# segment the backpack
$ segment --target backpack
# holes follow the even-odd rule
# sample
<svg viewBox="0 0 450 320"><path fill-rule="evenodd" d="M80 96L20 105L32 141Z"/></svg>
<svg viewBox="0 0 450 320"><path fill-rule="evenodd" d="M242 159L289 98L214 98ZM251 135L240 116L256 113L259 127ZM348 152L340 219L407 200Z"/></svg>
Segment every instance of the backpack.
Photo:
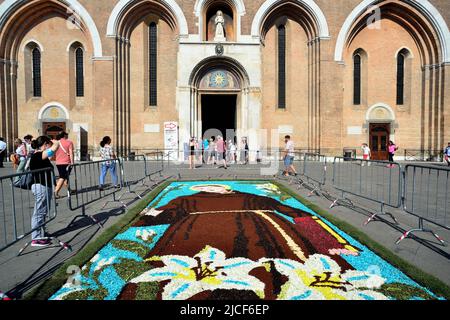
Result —
<svg viewBox="0 0 450 320"><path fill-rule="evenodd" d="M17 154L13 153L15 154L11 154L10 157L11 162L15 165L18 165L20 162L20 158Z"/></svg>

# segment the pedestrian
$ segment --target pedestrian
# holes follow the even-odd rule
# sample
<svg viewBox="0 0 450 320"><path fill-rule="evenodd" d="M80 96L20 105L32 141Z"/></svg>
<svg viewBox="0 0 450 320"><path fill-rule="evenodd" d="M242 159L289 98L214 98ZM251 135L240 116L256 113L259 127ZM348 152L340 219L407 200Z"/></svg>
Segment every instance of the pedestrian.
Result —
<svg viewBox="0 0 450 320"><path fill-rule="evenodd" d="M0 137L0 168L4 168L4 164L3 163L6 155L7 145L5 142L3 137Z"/></svg>
<svg viewBox="0 0 450 320"><path fill-rule="evenodd" d="M247 140L245 137L241 139L240 158L241 164L247 165L249 157L248 152L249 154L249 149L247 141Z"/></svg>
<svg viewBox="0 0 450 320"><path fill-rule="evenodd" d="M29 159L34 152L34 148L33 150L32 145L33 136L29 134L25 136L24 139L23 139L27 149L27 154Z"/></svg>
<svg viewBox="0 0 450 320"><path fill-rule="evenodd" d="M216 149L217 147L217 157L218 165L221 161L225 170L226 168L227 170L226 151L226 147L225 140L220 136L219 135L217 142Z"/></svg>
<svg viewBox="0 0 450 320"><path fill-rule="evenodd" d="M32 234L31 246L47 246L51 244L51 240L45 237L45 231L43 225L45 221L45 218L50 209L54 183L51 172L55 169L50 161L59 147L59 142L55 140L53 142L48 136L41 136L32 141L32 147L35 151L30 158L30 170L51 169L51 171L46 171L35 173L33 173L33 183L31 187L31 190L35 198L34 210L32 216L31 222Z"/></svg>
<svg viewBox="0 0 450 320"><path fill-rule="evenodd" d="M388 165L391 169L394 165L393 163L394 161L394 157L395 153L398 149L398 148L393 141L389 141L388 149L389 155L389 162L392 162Z"/></svg>
<svg viewBox="0 0 450 320"><path fill-rule="evenodd" d="M237 149L235 144L234 144L232 140L229 140L230 159L230 163L231 162L235 164L236 164L237 161L236 157L237 157L236 153Z"/></svg>
<svg viewBox="0 0 450 320"><path fill-rule="evenodd" d="M189 146L190 148L189 160L190 166L190 170L195 169L195 139L193 136L190 140Z"/></svg>
<svg viewBox="0 0 450 320"><path fill-rule="evenodd" d="M23 169L27 170L29 167L31 157L34 152L34 149L33 149L31 144L33 139L33 136L29 134L23 138L26 148L27 154L25 168Z"/></svg>
<svg viewBox="0 0 450 320"><path fill-rule="evenodd" d="M209 159L208 148L209 150L209 141L206 137L203 141L203 153L204 151L203 159L203 163L207 164Z"/></svg>
<svg viewBox="0 0 450 320"><path fill-rule="evenodd" d="M56 166L58 170L59 176L55 190L55 198L60 199L59 191L60 191L63 185L68 186L68 181L71 169L70 166L74 164L74 155L73 148L74 150L73 142L68 139L68 134L63 131L58 134L56 138L59 142L59 148L55 155L56 162Z"/></svg>
<svg viewBox="0 0 450 320"><path fill-rule="evenodd" d="M295 168L293 164L295 154L294 151L294 144L289 135L285 135L285 139L284 160L285 170L283 173L284 176L289 176L291 171L292 171L293 175L297 176L297 173Z"/></svg>
<svg viewBox="0 0 450 320"><path fill-rule="evenodd" d="M448 146L445 148L444 153L444 158L448 165L449 167L450 165L450 142L448 142Z"/></svg>
<svg viewBox="0 0 450 320"><path fill-rule="evenodd" d="M363 154L363 160L364 160L361 165L364 166L364 162L370 160L371 158L371 151L367 143L363 143L361 147ZM369 167L370 163L370 162L367 162Z"/></svg>
<svg viewBox="0 0 450 320"><path fill-rule="evenodd" d="M112 140L109 136L105 136L100 143L100 154L103 161L101 165L101 169L100 182L99 190L102 191L104 190L105 178L109 169L113 182L114 188L119 188L117 175L116 170L116 162L111 160L117 159L113 149L111 145Z"/></svg>
<svg viewBox="0 0 450 320"><path fill-rule="evenodd" d="M212 160L212 165L215 165L216 161L216 147L215 136L212 136L210 139L208 148L209 158L207 164L210 164Z"/></svg>
<svg viewBox="0 0 450 320"><path fill-rule="evenodd" d="M18 159L18 166L16 172L17 173L21 173L25 171L26 162L27 158L27 148L25 143L20 139L16 139L15 142L15 154L17 155Z"/></svg>

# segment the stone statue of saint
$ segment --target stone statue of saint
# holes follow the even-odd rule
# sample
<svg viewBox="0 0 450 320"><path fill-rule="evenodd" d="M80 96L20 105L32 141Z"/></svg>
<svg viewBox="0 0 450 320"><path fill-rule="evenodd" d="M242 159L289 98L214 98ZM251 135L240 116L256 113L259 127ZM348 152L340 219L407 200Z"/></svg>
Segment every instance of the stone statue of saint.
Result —
<svg viewBox="0 0 450 320"><path fill-rule="evenodd" d="M225 22L222 11L220 10L218 10L216 14L215 23L216 28L214 41L226 41L224 29L225 27Z"/></svg>

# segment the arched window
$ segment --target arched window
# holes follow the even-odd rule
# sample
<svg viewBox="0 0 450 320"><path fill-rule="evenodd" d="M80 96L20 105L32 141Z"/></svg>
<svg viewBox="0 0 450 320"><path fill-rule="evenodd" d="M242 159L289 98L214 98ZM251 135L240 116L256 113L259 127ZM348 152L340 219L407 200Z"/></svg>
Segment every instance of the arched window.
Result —
<svg viewBox="0 0 450 320"><path fill-rule="evenodd" d="M76 96L79 97L83 97L84 95L84 58L83 60L84 54L83 49L80 47L76 49L75 53L76 81Z"/></svg>
<svg viewBox="0 0 450 320"><path fill-rule="evenodd" d="M360 54L355 54L353 58L353 62L354 66L353 71L353 104L356 105L360 105L361 103L361 87L362 89L361 82L361 73L362 75L361 69L362 71L361 66L362 60Z"/></svg>
<svg viewBox="0 0 450 320"><path fill-rule="evenodd" d="M278 108L286 108L286 29L285 25L279 25L278 28Z"/></svg>
<svg viewBox="0 0 450 320"><path fill-rule="evenodd" d="M36 97L41 97L42 93L41 84L41 53L38 47L35 47L32 51L32 70L33 96Z"/></svg>
<svg viewBox="0 0 450 320"><path fill-rule="evenodd" d="M397 100L397 105L403 105L404 103L404 96L405 76L405 60L406 56L405 52L400 52L397 57L397 91L396 96L397 94L396 102Z"/></svg>
<svg viewBox="0 0 450 320"><path fill-rule="evenodd" d="M153 22L149 24L149 106L157 106L157 27L156 23Z"/></svg>

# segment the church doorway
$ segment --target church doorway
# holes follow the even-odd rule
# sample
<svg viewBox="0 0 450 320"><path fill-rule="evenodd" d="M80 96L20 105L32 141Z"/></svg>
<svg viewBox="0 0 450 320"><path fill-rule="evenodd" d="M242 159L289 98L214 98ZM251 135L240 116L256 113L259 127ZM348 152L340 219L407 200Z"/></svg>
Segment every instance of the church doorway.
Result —
<svg viewBox="0 0 450 320"><path fill-rule="evenodd" d="M202 131L203 137L208 139L212 136L220 135L228 140L234 138L237 125L237 114L236 110L237 104L237 94L201 94L201 109ZM227 130L233 130L233 136L230 136L231 132L227 134Z"/></svg>
<svg viewBox="0 0 450 320"><path fill-rule="evenodd" d="M52 139L56 139L56 137L60 132L65 131L66 131L66 123L64 122L44 122L43 125L43 135L48 136Z"/></svg>

